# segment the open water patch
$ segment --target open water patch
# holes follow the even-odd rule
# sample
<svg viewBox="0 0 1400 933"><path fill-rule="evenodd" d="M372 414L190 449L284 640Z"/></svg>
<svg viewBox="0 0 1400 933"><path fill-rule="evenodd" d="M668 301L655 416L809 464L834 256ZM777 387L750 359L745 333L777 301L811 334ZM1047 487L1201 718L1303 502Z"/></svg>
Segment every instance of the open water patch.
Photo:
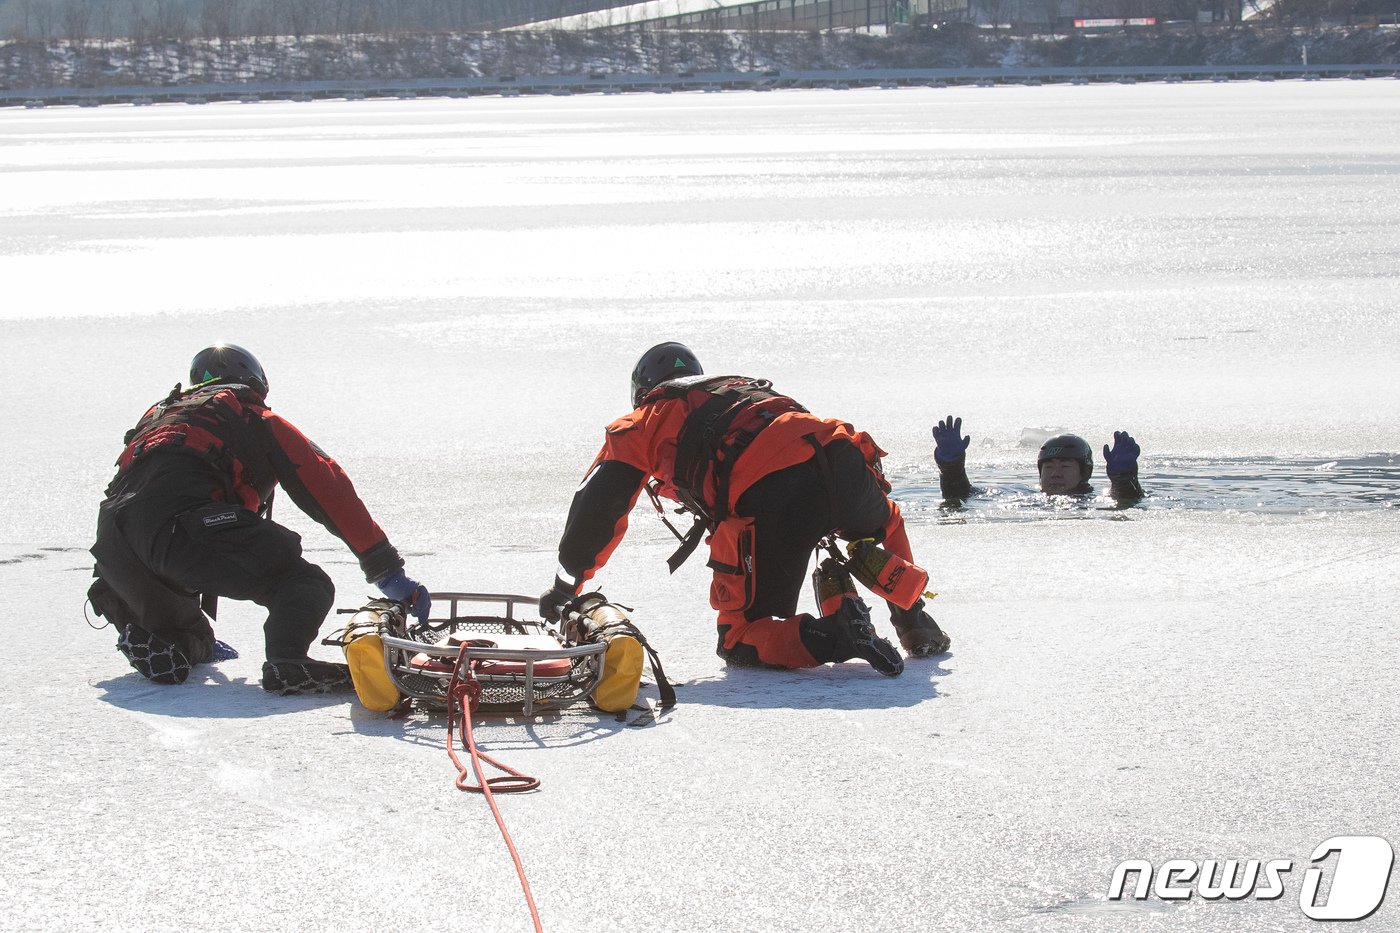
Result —
<svg viewBox="0 0 1400 933"><path fill-rule="evenodd" d="M1108 495L1109 481L1099 473L1091 479L1095 492L1084 496L1047 496L1036 488L1034 466L1021 463L970 465L969 475L976 494L961 503L944 502L936 471L913 472L898 478L892 494L910 520L958 523L980 521L1035 521L1053 518L1130 518L1136 510L1237 511L1279 515L1400 509L1400 454L1371 454L1358 457L1330 459L1304 459L1265 457L1168 457L1143 459L1138 478L1147 496L1132 505L1121 505Z"/></svg>

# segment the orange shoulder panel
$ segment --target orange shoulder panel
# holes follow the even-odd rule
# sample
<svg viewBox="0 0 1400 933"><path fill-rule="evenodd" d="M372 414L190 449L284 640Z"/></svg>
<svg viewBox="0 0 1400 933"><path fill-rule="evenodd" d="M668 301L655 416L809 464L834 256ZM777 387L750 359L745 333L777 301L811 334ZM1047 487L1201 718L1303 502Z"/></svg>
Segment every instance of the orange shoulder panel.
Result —
<svg viewBox="0 0 1400 933"><path fill-rule="evenodd" d="M646 405L614 421L607 426L604 444L588 472L604 461L619 461L634 467L669 484L673 478L676 448L676 441L688 410L682 399L668 399L662 402Z"/></svg>
<svg viewBox="0 0 1400 933"><path fill-rule="evenodd" d="M819 445L824 446L836 439L846 439L856 445L871 463L886 454L867 433L858 431L849 423L836 419L823 419L806 412L791 412L779 416L757 436L736 462L731 476L728 508L732 511L741 496L754 482L774 472L805 461L813 455L814 449L806 438L811 435Z"/></svg>

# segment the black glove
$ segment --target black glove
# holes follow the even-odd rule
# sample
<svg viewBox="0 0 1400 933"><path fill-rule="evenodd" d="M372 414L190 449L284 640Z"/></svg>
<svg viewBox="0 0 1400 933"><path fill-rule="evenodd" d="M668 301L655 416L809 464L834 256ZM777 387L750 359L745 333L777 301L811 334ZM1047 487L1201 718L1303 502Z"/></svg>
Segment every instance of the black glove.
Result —
<svg viewBox="0 0 1400 933"><path fill-rule="evenodd" d="M556 577L552 587L541 595L538 606L541 618L550 622L557 623L561 621L564 607L576 598L577 594L574 589Z"/></svg>

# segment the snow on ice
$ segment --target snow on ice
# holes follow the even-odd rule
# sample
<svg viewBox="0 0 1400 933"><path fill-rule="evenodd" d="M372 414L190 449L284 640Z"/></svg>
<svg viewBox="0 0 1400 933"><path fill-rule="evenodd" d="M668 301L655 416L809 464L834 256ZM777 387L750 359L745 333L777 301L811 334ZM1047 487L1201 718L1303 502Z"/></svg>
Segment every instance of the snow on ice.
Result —
<svg viewBox="0 0 1400 933"><path fill-rule="evenodd" d="M95 512L123 431L179 378L195 349L221 338L253 348L269 371L272 404L341 461L417 576L436 588L537 593L549 583L564 513L607 421L625 411L630 364L652 342L683 339L711 369L766 376L819 414L846 417L879 439L954 650L888 681L857 661L807 673L725 670L715 655L703 560L666 575L672 540L644 503L599 584L634 613L678 683L679 707L637 729L587 712L479 725L485 748L544 781L540 792L502 801L548 930L1311 930L1297 900L1314 846L1337 834L1400 838L1396 789L1397 420L1400 82L1370 81L405 101L0 111L0 313L6 372L0 481L0 591L11 618L0 646L0 915L11 930L528 930L529 919L505 849L481 799L454 790L442 719L388 720L342 698L274 698L257 687L261 618L255 606L224 602L217 631L243 652L175 689L143 682L81 617ZM1024 429L1054 426L1082 433L1096 449L1122 428L1139 438L1147 503L1129 511L1048 507L1033 494L1034 448L1019 444ZM1113 868L1127 859L1292 859L1280 900L1107 900ZM949 412L964 418L973 481L992 490L957 514L938 509L929 427ZM287 504L278 510L335 580L342 608L370 595L349 552ZM1360 928L1400 929L1400 894L1392 895Z"/></svg>

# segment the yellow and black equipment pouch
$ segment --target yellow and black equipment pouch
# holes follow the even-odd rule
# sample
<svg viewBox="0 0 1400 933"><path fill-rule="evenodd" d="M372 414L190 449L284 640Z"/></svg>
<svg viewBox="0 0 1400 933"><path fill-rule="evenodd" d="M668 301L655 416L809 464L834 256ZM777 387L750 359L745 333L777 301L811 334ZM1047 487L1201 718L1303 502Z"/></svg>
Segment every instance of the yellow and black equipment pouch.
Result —
<svg viewBox="0 0 1400 933"><path fill-rule="evenodd" d="M929 577L926 571L878 545L874 539L868 538L850 542L847 546L849 556L845 567L853 577L878 596L903 609L909 609L922 597L935 595L926 592Z"/></svg>
<svg viewBox="0 0 1400 933"><path fill-rule="evenodd" d="M627 609L607 601L603 594L594 592L576 597L566 611L564 626L565 638L574 643L604 643L608 646L603 657L600 678L590 700L596 708L606 712L621 712L630 708L636 700L640 687L645 659L649 660L660 694L661 708L669 708L676 703L674 690L665 676L659 657L641 632L631 620Z"/></svg>
<svg viewBox="0 0 1400 933"><path fill-rule="evenodd" d="M381 634L387 628L401 628L403 623L403 608L399 603L388 600L375 599L352 616L342 632L342 646L356 694L364 707L373 711L386 712L396 709L403 699L387 668Z"/></svg>

